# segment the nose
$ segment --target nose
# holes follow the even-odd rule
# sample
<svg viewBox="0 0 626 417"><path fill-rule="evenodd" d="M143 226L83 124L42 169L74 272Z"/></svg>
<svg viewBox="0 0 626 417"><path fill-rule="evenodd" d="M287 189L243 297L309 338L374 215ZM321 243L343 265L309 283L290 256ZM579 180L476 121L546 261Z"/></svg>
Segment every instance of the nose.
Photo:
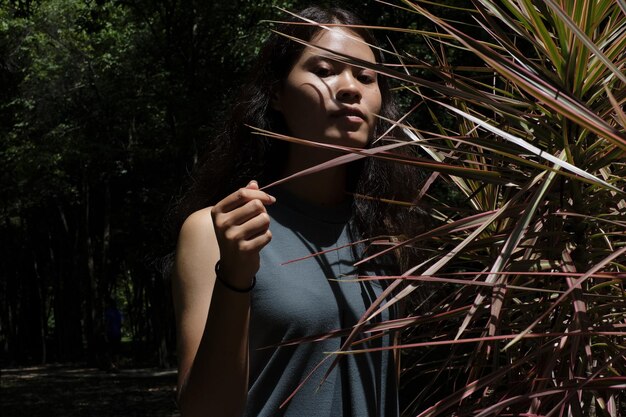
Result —
<svg viewBox="0 0 626 417"><path fill-rule="evenodd" d="M338 83L335 96L337 100L341 102L348 103L358 102L362 96L359 83L355 77L351 70L344 70L338 79L337 78Z"/></svg>

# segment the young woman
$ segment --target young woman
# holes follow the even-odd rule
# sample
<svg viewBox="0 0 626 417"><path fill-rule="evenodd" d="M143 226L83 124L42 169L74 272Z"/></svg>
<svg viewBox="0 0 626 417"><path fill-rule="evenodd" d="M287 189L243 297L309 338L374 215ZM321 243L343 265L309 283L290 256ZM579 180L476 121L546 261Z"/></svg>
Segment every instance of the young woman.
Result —
<svg viewBox="0 0 626 417"><path fill-rule="evenodd" d="M326 361L283 408L279 407L329 352L337 351L342 343L341 337L275 348L277 343L353 326L383 289L376 281L342 282L359 274L373 273L363 266L357 270L352 266L360 254L346 244L359 238L387 234L394 224L407 224L408 214L372 199L352 199L352 195L366 194L386 198L403 198L399 181L409 187L412 176L405 173L406 167L369 160L361 164L336 167L291 181L264 192L258 187L340 155L332 151L251 135L248 124L312 141L358 148L372 147L372 141L388 127L376 115L393 118L396 113L386 80L374 71L341 63L322 50L273 34L263 48L254 75L235 108L228 129L200 165L194 185L180 205L180 212L185 219L179 234L173 285L179 347L179 403L183 416L397 416L398 408L393 360L389 351L345 356L322 385L318 384L332 361ZM314 25L286 24L276 30L298 39L369 62L381 62L381 56L364 42L376 44L367 30L335 26L330 31ZM362 24L354 15L343 10L312 7L297 14L315 22L345 25ZM367 347L390 345L388 334L358 346ZM340 248L290 264L285 262L333 248ZM380 270L381 264L368 268ZM387 312L379 320L390 318Z"/></svg>

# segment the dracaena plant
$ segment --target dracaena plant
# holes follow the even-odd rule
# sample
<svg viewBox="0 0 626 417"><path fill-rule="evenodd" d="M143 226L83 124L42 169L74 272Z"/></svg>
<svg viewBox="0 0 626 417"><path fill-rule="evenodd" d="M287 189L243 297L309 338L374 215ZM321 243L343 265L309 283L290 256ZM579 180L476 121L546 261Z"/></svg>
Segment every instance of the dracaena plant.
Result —
<svg viewBox="0 0 626 417"><path fill-rule="evenodd" d="M626 149L626 118L622 109L626 96L626 10L620 1L478 1L470 11L481 36L472 37L459 25L440 18L418 2L404 1L404 6L431 19L439 31L425 34L439 63L432 69L446 89L423 99L426 107L431 108L435 129L405 128L434 160L498 173L498 179L457 176L445 178L464 194L474 219L473 227L434 237L441 252L411 276L440 291L427 315L419 306L412 313L424 321L406 328L404 346L407 351L406 380L418 377L427 384L412 384L416 391L406 415L528 415L615 416L624 414L626 310L624 288L626 212L624 197ZM479 67L453 70L447 64L446 51L459 47L476 55L483 62ZM402 83L407 91L421 96L421 83L407 76ZM446 224L467 220L467 216L452 217L434 212ZM440 121L442 112L454 116L454 123ZM411 75L411 59L406 58L405 73ZM415 283L402 290L406 294L419 284Z"/></svg>
<svg viewBox="0 0 626 417"><path fill-rule="evenodd" d="M430 3L406 0L388 5L427 17L437 29L431 31L386 27L424 38L436 60L428 63L408 51L393 51L396 66L376 65L335 54L335 59L374 69L398 81L400 91L417 97L419 104L398 121L389 121L412 139L363 151L345 148L347 154L310 171L365 157L387 158L433 170L413 202L389 202L407 204L428 203L428 210L440 227L383 247L378 254L410 245L432 253L397 277L361 278L390 280L386 292L369 310L356 328L336 332L347 336L342 351L328 358L336 362L344 354L359 354L359 332L401 331L402 387L406 416L625 416L626 411L626 200L626 115L623 109L626 98L626 3L622 0L476 0L466 10L472 27L440 17ZM410 306L403 317L386 323L368 324L370 318L399 300ZM454 208L433 193L433 184L440 182L463 196ZM479 65L451 67L447 54L456 48L478 59ZM394 153L396 146L418 146L424 158L412 158ZM430 123L411 124L414 112L430 116ZM261 132L286 140L299 140ZM415 297L417 291L429 297Z"/></svg>

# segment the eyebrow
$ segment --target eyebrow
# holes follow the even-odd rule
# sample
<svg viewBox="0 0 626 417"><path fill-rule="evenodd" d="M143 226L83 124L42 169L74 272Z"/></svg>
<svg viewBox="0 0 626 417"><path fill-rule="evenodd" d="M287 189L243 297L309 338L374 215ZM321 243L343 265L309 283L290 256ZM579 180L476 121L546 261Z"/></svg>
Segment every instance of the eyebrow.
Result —
<svg viewBox="0 0 626 417"><path fill-rule="evenodd" d="M307 60L303 63L306 65L314 64L321 61L332 61L330 62L335 63L339 64L340 62L334 59L333 59L328 55L315 54L306 59Z"/></svg>
<svg viewBox="0 0 626 417"><path fill-rule="evenodd" d="M334 58L330 55L316 54L311 56L304 61L303 65L307 66L309 65L313 65L319 62L329 62L333 65L342 65L359 68L358 66L349 64ZM366 67L361 69L366 70Z"/></svg>

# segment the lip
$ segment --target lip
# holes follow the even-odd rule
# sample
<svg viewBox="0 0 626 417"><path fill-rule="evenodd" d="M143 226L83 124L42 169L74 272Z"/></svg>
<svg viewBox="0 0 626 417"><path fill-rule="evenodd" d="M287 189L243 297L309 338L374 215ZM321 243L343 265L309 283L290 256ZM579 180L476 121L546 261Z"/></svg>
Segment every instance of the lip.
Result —
<svg viewBox="0 0 626 417"><path fill-rule="evenodd" d="M349 121L354 122L363 122L367 120L365 114L357 108L344 108L332 113L332 116L336 118L345 118Z"/></svg>

